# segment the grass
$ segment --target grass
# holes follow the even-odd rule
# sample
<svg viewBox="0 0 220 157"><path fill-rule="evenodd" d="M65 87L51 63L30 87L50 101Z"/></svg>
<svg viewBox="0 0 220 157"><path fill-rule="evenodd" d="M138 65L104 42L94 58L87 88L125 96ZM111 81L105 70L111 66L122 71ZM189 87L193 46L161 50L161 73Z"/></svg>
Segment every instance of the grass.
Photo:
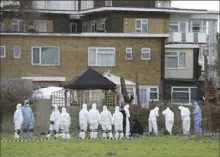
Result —
<svg viewBox="0 0 220 157"><path fill-rule="evenodd" d="M219 153L219 140L212 140L202 139L198 140L180 139L142 139L106 140L83 140L73 139L69 141L58 140L58 141L30 142L8 143L1 143L1 156L4 157L107 157L111 156L120 157L218 157Z"/></svg>

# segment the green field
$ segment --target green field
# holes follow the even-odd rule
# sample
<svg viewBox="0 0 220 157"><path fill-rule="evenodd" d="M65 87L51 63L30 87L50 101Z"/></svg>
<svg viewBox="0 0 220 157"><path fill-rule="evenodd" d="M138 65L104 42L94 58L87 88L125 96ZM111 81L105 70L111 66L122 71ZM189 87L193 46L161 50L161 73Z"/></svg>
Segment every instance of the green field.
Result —
<svg viewBox="0 0 220 157"><path fill-rule="evenodd" d="M193 139L173 139L163 138L161 139L151 138L148 139L135 139L113 140L78 140L76 139L68 141L59 140L55 141L31 142L1 143L1 156L4 157L106 157L110 156L123 157L219 157L219 140L201 139L197 140Z"/></svg>

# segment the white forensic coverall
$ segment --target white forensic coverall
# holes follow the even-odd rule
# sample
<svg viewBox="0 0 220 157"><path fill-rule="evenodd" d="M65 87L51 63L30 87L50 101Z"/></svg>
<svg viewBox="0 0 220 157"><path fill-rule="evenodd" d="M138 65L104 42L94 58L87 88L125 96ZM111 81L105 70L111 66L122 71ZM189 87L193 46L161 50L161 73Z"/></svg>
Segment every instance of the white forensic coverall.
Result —
<svg viewBox="0 0 220 157"><path fill-rule="evenodd" d="M170 109L168 106L162 113L165 117L165 125L166 129L170 134L171 135L172 134L172 130L174 122L174 114Z"/></svg>
<svg viewBox="0 0 220 157"><path fill-rule="evenodd" d="M120 109L117 105L115 108L115 113L113 115L113 123L115 131L115 139L118 139L119 137L122 138L124 137L123 132L123 115L120 111Z"/></svg>
<svg viewBox="0 0 220 157"><path fill-rule="evenodd" d="M55 105L54 107L53 105L53 109L52 112L50 116L50 124L48 133L46 137L49 138L51 137L51 133L53 132L56 138L58 137L59 129L60 111L57 109L59 108Z"/></svg>
<svg viewBox="0 0 220 157"><path fill-rule="evenodd" d="M125 105L124 109L126 116L126 126L125 131L126 129L125 134L126 138L129 138L130 134L130 124L129 117L130 119L129 105Z"/></svg>
<svg viewBox="0 0 220 157"><path fill-rule="evenodd" d="M66 108L64 107L62 107L62 111L60 115L60 121L61 137L64 139L68 139L66 140L70 139L69 129L71 124L71 121L69 113L66 112Z"/></svg>
<svg viewBox="0 0 220 157"><path fill-rule="evenodd" d="M14 112L14 116L13 121L15 130L13 131L15 131L14 134L15 138L19 138L20 132L23 122L24 118L23 120L23 116L21 108L22 105L19 103L18 105L17 103L15 114Z"/></svg>
<svg viewBox="0 0 220 157"><path fill-rule="evenodd" d="M189 108L181 106L179 106L179 108L181 116L183 130L183 134L185 135L189 135L190 128L191 122L190 116L190 112Z"/></svg>
<svg viewBox="0 0 220 157"><path fill-rule="evenodd" d="M87 104L83 104L82 107L81 111L79 113L79 119L80 133L79 135L80 139L85 139L86 135L86 133L88 125L89 120L87 108Z"/></svg>
<svg viewBox="0 0 220 157"><path fill-rule="evenodd" d="M112 132L112 116L110 112L108 111L107 106L103 106L103 110L100 115L100 123L102 127L102 131L103 131L102 137L105 138L107 137L106 132L108 133L110 139L111 138L113 137Z"/></svg>
<svg viewBox="0 0 220 157"><path fill-rule="evenodd" d="M98 127L100 120L100 116L99 112L96 108L96 103L93 103L92 105L92 109L89 110L89 118L90 132L90 136L91 140L92 138L96 139L97 137Z"/></svg>
<svg viewBox="0 0 220 157"><path fill-rule="evenodd" d="M155 135L158 135L158 130L157 121L157 117L159 117L159 109L160 108L156 107L154 109L150 111L148 122L149 124L149 132L152 132L152 129L154 131Z"/></svg>

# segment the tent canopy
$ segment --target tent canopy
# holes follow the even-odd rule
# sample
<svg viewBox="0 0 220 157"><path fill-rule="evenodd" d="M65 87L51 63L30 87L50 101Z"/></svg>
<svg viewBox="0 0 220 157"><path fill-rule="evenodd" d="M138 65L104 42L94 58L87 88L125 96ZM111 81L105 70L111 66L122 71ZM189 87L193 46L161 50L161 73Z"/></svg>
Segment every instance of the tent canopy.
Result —
<svg viewBox="0 0 220 157"><path fill-rule="evenodd" d="M67 89L73 89L80 90L93 89L91 90L100 89L104 89L108 90L110 89L114 89L116 88L116 84L111 81L98 72L91 68L88 68L88 69L82 72L83 73L79 75L72 80L71 83L64 85L64 88Z"/></svg>

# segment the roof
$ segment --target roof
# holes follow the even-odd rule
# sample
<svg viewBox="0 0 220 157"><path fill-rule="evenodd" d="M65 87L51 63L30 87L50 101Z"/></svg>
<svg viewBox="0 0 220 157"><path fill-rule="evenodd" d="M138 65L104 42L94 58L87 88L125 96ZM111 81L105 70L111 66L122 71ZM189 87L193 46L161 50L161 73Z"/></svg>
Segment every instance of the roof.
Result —
<svg viewBox="0 0 220 157"><path fill-rule="evenodd" d="M161 34L163 33L149 33L145 34L141 33L82 33L76 34L72 33L19 33L3 32L5 33L0 33L0 36L39 36L44 37L48 36L53 37L99 37L117 38L115 37L122 38L168 38L170 36L169 33L165 34L167 33Z"/></svg>
<svg viewBox="0 0 220 157"><path fill-rule="evenodd" d="M120 78L120 77L114 75L108 72L104 72L106 73L103 73L104 78L105 77L116 84L117 85L121 85ZM128 80L125 80L125 85L131 85L132 86L137 85L133 82Z"/></svg>
<svg viewBox="0 0 220 157"><path fill-rule="evenodd" d="M212 78L212 81L217 89L220 89L220 77L214 77L216 78Z"/></svg>
<svg viewBox="0 0 220 157"><path fill-rule="evenodd" d="M88 68L79 75L74 78L71 82L71 83L64 85L64 88L69 89L79 89L83 90L90 89L114 89L116 88L116 84L111 81L98 72L91 68Z"/></svg>

